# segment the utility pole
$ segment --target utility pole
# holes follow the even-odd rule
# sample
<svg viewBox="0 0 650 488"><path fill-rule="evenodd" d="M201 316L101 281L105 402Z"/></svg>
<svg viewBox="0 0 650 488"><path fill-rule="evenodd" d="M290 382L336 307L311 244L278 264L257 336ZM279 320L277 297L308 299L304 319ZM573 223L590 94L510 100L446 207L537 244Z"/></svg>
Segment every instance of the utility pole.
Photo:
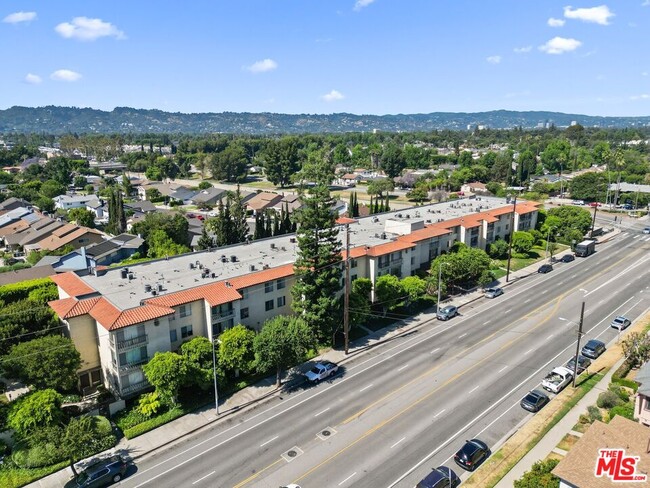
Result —
<svg viewBox="0 0 650 488"><path fill-rule="evenodd" d="M441 278L442 262L440 262L439 265L439 273L438 288L437 299L436 308L436 312L439 312L440 308L441 292Z"/></svg>
<svg viewBox="0 0 650 488"><path fill-rule="evenodd" d="M212 345L213 367L214 387L215 399L215 403L216 415L219 416L219 404L217 384L216 358L215 349L215 343L216 339L214 336L214 326L212 329Z"/></svg>
<svg viewBox="0 0 650 488"><path fill-rule="evenodd" d="M346 231L346 248L345 271L345 281L344 304L344 351L346 355L349 353L349 308L350 286L350 235L349 222L345 224Z"/></svg>
<svg viewBox="0 0 650 488"><path fill-rule="evenodd" d="M510 282L509 281L509 277L511 264L511 258L512 240L514 232L514 228L516 219L516 209L517 197L515 194L514 198L513 213L512 224L510 234L508 249L508 257L507 266L506 283Z"/></svg>
<svg viewBox="0 0 650 488"><path fill-rule="evenodd" d="M590 237L593 237L593 233L595 225L597 211L598 209L599 204L596 200L594 208L594 213L591 228L591 232Z"/></svg>
<svg viewBox="0 0 650 488"><path fill-rule="evenodd" d="M576 386L576 381L580 350L580 344L582 333L584 313L585 306L585 302L583 300L581 307L581 311L579 324L578 329L578 334L576 350L574 369L573 376L573 383L572 385L574 389Z"/></svg>

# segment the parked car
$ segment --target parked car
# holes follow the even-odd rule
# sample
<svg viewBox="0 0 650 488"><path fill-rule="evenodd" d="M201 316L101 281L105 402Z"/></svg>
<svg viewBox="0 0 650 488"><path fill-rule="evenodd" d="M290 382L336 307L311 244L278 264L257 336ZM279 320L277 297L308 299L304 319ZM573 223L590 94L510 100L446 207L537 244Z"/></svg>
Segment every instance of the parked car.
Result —
<svg viewBox="0 0 650 488"><path fill-rule="evenodd" d="M460 483L460 479L454 471L445 466L441 466L436 468L417 484L415 488L454 488L458 487Z"/></svg>
<svg viewBox="0 0 650 488"><path fill-rule="evenodd" d="M197 216L193 213L187 213L186 216L188 218L194 218Z"/></svg>
<svg viewBox="0 0 650 488"><path fill-rule="evenodd" d="M618 316L611 322L611 327L615 328L619 330L623 330L629 326L630 324L631 326L631 321L625 317L623 316Z"/></svg>
<svg viewBox="0 0 650 488"><path fill-rule="evenodd" d="M586 357L593 359L598 358L606 349L605 344L601 341L595 339L591 339L585 344L581 350L581 354Z"/></svg>
<svg viewBox="0 0 650 488"><path fill-rule="evenodd" d="M591 365L591 360L583 355L578 355L578 359L577 374L581 374L584 371ZM568 370L574 371L575 369L576 357L574 356L565 365Z"/></svg>
<svg viewBox="0 0 650 488"><path fill-rule="evenodd" d="M572 254L565 254L561 259L562 262L566 263L571 262L575 260L575 256Z"/></svg>
<svg viewBox="0 0 650 488"><path fill-rule="evenodd" d="M643 234L650 234L650 227L645 227L643 230Z"/></svg>
<svg viewBox="0 0 650 488"><path fill-rule="evenodd" d="M545 377L542 382L542 387L551 392L557 394L573 380L573 371L563 367L556 367L549 373Z"/></svg>
<svg viewBox="0 0 650 488"><path fill-rule="evenodd" d="M478 439L474 439L466 441L465 445L455 454L454 460L461 468L472 471L486 459L489 457L490 453L488 446L482 441Z"/></svg>
<svg viewBox="0 0 650 488"><path fill-rule="evenodd" d="M334 363L328 361L324 361L318 363L308 371L305 373L305 377L310 381L315 383L336 374L338 370L338 365Z"/></svg>
<svg viewBox="0 0 650 488"><path fill-rule="evenodd" d="M111 457L103 459L99 459L95 462L88 465L75 479L76 487L90 488L105 487L113 483L117 483L122 480L127 468L127 463L119 454Z"/></svg>
<svg viewBox="0 0 650 488"><path fill-rule="evenodd" d="M602 207L602 204L598 202L591 202L590 201L589 206L594 207Z"/></svg>
<svg viewBox="0 0 650 488"><path fill-rule="evenodd" d="M302 488L299 485L295 484L290 484L285 486L279 487L282 488Z"/></svg>
<svg viewBox="0 0 650 488"><path fill-rule="evenodd" d="M458 309L456 306L448 305L438 310L436 315L437 319L445 321L458 315Z"/></svg>
<svg viewBox="0 0 650 488"><path fill-rule="evenodd" d="M538 273L542 273L545 274L552 271L553 269L552 265L550 264L544 264L538 269Z"/></svg>
<svg viewBox="0 0 650 488"><path fill-rule="evenodd" d="M220 214L216 211L211 211L207 213L208 217L216 217Z"/></svg>
<svg viewBox="0 0 650 488"><path fill-rule="evenodd" d="M490 288L486 289L485 293L485 297L488 298L495 298L503 294L503 289L498 287L492 287L494 288Z"/></svg>
<svg viewBox="0 0 650 488"><path fill-rule="evenodd" d="M205 217L203 215L199 214L195 217L199 220L202 221L204 221Z"/></svg>
<svg viewBox="0 0 650 488"><path fill-rule="evenodd" d="M546 394L539 390L532 390L521 400L520 405L525 409L531 412L537 412L544 406L549 402L549 398Z"/></svg>

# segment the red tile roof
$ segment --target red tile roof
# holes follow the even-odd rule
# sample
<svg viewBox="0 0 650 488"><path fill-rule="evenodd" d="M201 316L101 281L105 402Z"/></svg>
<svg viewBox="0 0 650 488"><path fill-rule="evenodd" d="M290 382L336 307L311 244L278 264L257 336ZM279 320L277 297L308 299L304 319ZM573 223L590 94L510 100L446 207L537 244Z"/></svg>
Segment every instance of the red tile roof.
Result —
<svg viewBox="0 0 650 488"><path fill-rule="evenodd" d="M68 272L60 274L52 276L52 280L71 297L75 297L92 293L96 291L79 278L74 272Z"/></svg>
<svg viewBox="0 0 650 488"><path fill-rule="evenodd" d="M240 293L236 290L234 286L226 286L225 281L220 281L194 287L189 289L164 295L146 300L147 304L165 307L173 307L200 300L206 300L212 306L230 302L242 298Z"/></svg>
<svg viewBox="0 0 650 488"><path fill-rule="evenodd" d="M367 251L367 255L371 257L376 257L407 249L417 247L413 243L401 241L398 240L390 242L371 247Z"/></svg>
<svg viewBox="0 0 650 488"><path fill-rule="evenodd" d="M430 225L422 229L417 230L405 235L399 237L398 240L412 243L421 241L430 238L436 237L450 233L449 229L446 228L439 224L433 224L435 225Z"/></svg>
<svg viewBox="0 0 650 488"><path fill-rule="evenodd" d="M89 313L91 309L95 306L100 299L100 297L95 297L83 300L79 300L73 297L47 302L50 306L57 314L60 318L65 319L80 316Z"/></svg>
<svg viewBox="0 0 650 488"><path fill-rule="evenodd" d="M294 275L293 264L289 264L271 268L257 272L250 273L250 274L230 279L229 281L235 289L240 289L268 282L274 280Z"/></svg>
<svg viewBox="0 0 650 488"><path fill-rule="evenodd" d="M343 225L348 224L352 224L357 222L357 220L355 219L350 218L346 217L340 217L336 219L336 224Z"/></svg>

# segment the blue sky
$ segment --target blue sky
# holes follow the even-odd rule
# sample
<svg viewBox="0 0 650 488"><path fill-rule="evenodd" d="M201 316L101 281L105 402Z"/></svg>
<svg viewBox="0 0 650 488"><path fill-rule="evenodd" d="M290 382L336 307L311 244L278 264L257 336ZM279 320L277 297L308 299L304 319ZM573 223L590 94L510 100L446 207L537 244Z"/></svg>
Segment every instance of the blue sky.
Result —
<svg viewBox="0 0 650 488"><path fill-rule="evenodd" d="M650 115L650 0L613 0L589 2L542 0L284 0L88 1L4 1L0 5L0 42L2 57L0 72L0 107L58 105L112 109L118 105L184 112L248 112L394 114L400 113L473 112L499 109L556 111L594 115Z"/></svg>

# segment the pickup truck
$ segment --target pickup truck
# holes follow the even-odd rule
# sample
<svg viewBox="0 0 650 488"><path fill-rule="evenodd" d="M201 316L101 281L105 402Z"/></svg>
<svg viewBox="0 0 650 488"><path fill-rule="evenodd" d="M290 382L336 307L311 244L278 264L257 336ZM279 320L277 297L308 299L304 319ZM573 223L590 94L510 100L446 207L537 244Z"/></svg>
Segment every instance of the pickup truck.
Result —
<svg viewBox="0 0 650 488"><path fill-rule="evenodd" d="M573 372L565 367L556 367L543 379L542 384L543 388L553 393L558 393L567 385L572 381L573 376Z"/></svg>
<svg viewBox="0 0 650 488"><path fill-rule="evenodd" d="M306 372L304 376L311 382L316 383L328 377L332 376L336 374L338 370L338 365L334 363L328 361L324 361L316 364L313 368Z"/></svg>

